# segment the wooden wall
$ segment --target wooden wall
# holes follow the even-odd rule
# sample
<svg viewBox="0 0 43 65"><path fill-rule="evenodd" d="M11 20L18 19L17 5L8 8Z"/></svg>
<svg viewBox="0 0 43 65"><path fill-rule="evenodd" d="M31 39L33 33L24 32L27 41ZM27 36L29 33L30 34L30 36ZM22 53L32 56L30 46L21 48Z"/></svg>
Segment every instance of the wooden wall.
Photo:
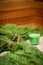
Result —
<svg viewBox="0 0 43 65"><path fill-rule="evenodd" d="M15 1L13 0L6 0L6 2L4 1L5 2L0 2L0 24L13 23L17 24L18 25L26 25L37 26L41 26L39 27L43 28L43 2L30 2L25 0L23 1L24 0L19 1L15 0L16 1L18 2L12 2L10 1Z"/></svg>

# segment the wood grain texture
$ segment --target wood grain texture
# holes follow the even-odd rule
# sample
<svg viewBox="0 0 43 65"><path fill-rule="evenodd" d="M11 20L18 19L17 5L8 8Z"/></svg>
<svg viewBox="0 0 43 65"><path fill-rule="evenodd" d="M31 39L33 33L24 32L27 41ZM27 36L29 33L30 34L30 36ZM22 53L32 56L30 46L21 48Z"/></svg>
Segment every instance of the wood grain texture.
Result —
<svg viewBox="0 0 43 65"><path fill-rule="evenodd" d="M43 9L43 2L14 2L10 3L12 2L8 3L10 2L7 3L3 2L5 3L0 3L0 11L7 11L11 10L9 11L14 10L22 9L29 8L34 8Z"/></svg>
<svg viewBox="0 0 43 65"><path fill-rule="evenodd" d="M0 0L0 2L22 2L27 0Z"/></svg>
<svg viewBox="0 0 43 65"><path fill-rule="evenodd" d="M43 2L43 0L0 0L0 2L21 2L26 1L35 2L33 1Z"/></svg>
<svg viewBox="0 0 43 65"><path fill-rule="evenodd" d="M29 26L27 25L33 26L37 26L43 28L43 2L30 2L24 1L26 2L21 2L17 1L19 2L11 2L13 3L9 2L4 3L6 2L2 3L0 3L0 24L13 23L19 25L25 25Z"/></svg>
<svg viewBox="0 0 43 65"><path fill-rule="evenodd" d="M22 9L18 10L8 11L0 12L1 16L0 15L0 20L9 19L14 18L18 18L28 16L38 16L43 17L43 9Z"/></svg>
<svg viewBox="0 0 43 65"><path fill-rule="evenodd" d="M14 23L12 24L20 25L33 26L37 26L41 28L43 28L43 17L40 17L32 16L30 17L26 17L22 18L24 17L20 18L16 18L14 19L15 18L5 20L7 19L4 20L1 20L0 23L1 24Z"/></svg>

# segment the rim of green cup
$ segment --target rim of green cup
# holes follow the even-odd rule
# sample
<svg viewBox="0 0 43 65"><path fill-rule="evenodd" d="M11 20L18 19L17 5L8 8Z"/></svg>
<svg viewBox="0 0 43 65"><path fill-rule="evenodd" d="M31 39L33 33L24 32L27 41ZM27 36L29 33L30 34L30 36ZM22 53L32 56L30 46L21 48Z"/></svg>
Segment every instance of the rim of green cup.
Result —
<svg viewBox="0 0 43 65"><path fill-rule="evenodd" d="M36 37L40 37L40 33L31 33L30 32L29 37L34 37L32 38Z"/></svg>

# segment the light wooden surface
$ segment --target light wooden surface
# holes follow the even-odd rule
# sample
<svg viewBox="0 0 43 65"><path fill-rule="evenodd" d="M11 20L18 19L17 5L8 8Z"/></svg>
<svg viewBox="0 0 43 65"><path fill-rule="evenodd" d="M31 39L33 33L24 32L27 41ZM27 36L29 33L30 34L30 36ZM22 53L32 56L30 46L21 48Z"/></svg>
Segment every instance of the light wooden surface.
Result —
<svg viewBox="0 0 43 65"><path fill-rule="evenodd" d="M40 37L39 43L36 47L41 51L43 52L43 37Z"/></svg>

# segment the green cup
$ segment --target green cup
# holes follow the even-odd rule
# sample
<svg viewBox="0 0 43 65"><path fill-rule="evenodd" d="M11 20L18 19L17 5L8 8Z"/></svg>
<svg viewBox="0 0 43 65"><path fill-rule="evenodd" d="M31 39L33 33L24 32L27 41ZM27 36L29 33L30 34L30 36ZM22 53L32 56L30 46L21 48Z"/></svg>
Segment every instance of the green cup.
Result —
<svg viewBox="0 0 43 65"><path fill-rule="evenodd" d="M29 35L30 43L34 45L37 45L39 42L40 34L34 33L30 33Z"/></svg>

